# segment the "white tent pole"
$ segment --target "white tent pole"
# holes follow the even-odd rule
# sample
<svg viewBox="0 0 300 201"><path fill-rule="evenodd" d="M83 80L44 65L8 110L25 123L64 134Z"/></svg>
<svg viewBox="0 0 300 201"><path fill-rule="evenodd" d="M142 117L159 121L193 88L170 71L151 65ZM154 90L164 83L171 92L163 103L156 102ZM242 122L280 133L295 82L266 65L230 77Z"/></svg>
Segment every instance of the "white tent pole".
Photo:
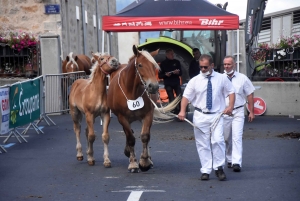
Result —
<svg viewBox="0 0 300 201"><path fill-rule="evenodd" d="M107 51L110 55L110 33L109 32L105 32L107 33Z"/></svg>
<svg viewBox="0 0 300 201"><path fill-rule="evenodd" d="M104 37L105 33L106 32L102 31L102 51L101 51L103 54L104 50L105 36Z"/></svg>
<svg viewBox="0 0 300 201"><path fill-rule="evenodd" d="M237 62L236 60L237 64L237 72L241 72L239 71L240 63L240 55L239 40L239 29L237 29Z"/></svg>

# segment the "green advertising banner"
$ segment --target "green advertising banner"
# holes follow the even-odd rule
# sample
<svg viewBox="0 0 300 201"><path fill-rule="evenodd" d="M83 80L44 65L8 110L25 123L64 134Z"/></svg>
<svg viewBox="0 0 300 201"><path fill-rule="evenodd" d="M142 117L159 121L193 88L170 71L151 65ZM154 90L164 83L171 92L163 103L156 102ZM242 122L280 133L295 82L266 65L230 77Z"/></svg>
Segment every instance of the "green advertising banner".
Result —
<svg viewBox="0 0 300 201"><path fill-rule="evenodd" d="M9 97L10 107L10 111L9 128L14 128L28 124L32 122L40 117L40 79L34 79L36 80L32 80L15 84L10 87Z"/></svg>

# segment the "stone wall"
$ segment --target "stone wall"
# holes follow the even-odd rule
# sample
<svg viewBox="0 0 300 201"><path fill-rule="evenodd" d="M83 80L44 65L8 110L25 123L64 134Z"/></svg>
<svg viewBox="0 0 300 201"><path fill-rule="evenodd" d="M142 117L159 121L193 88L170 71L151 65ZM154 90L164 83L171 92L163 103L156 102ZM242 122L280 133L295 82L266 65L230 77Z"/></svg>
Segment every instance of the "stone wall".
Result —
<svg viewBox="0 0 300 201"><path fill-rule="evenodd" d="M20 31L31 32L37 35L59 35L61 39L62 59L72 51L76 54L84 54L91 56L90 52L100 52L103 50L110 53L118 58L117 34L111 34L111 51L109 51L108 34L102 32L101 25L101 19L103 15L112 15L116 13L116 1L98 0L0 0L0 32L7 31ZM45 14L45 4L60 4L60 14ZM79 10L79 19L77 19L76 12L76 6ZM94 23L94 17L97 21L95 27ZM85 16L87 19L87 24L85 21ZM109 7L107 4L109 1Z"/></svg>
<svg viewBox="0 0 300 201"><path fill-rule="evenodd" d="M16 31L22 31L31 32L38 35L48 32L56 34L61 34L61 16L58 14L50 14L52 15L45 14L45 9L44 4L60 4L60 0L0 0L0 32L9 30Z"/></svg>
<svg viewBox="0 0 300 201"><path fill-rule="evenodd" d="M16 32L20 31L25 32L30 32L37 36L47 37L53 35L59 36L60 51L50 52L62 60L71 52L75 54L86 54L87 56L91 56L91 51L96 52L108 52L117 58L119 57L118 52L118 48L117 33L107 33L102 31L102 15L114 15L116 12L116 0L31 0L0 0L0 32ZM60 5L60 14L45 14L45 6L50 4L56 4ZM3 80L0 85L11 84L10 79L9 81ZM55 68L61 68L59 65ZM78 11L78 15L76 15L76 11ZM57 61L52 62L57 63Z"/></svg>

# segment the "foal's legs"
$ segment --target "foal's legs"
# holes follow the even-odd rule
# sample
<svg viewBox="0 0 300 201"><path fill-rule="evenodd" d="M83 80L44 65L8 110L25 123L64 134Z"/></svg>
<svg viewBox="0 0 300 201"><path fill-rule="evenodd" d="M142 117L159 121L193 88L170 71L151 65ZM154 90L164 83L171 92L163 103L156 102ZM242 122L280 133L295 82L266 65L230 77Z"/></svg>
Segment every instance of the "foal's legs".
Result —
<svg viewBox="0 0 300 201"><path fill-rule="evenodd" d="M108 168L109 167L111 167L111 162L109 158L108 144L109 144L110 137L108 132L108 128L110 121L110 116L109 112L102 114L101 117L103 121L103 128L102 139L104 146L104 152L103 156L104 160L104 166Z"/></svg>
<svg viewBox="0 0 300 201"><path fill-rule="evenodd" d="M94 126L94 115L86 111L85 115L86 117L87 128L86 129L87 145L87 160L89 165L92 166L95 164L95 160L93 156L94 151L93 150L93 144L95 140L95 136L94 129L93 124Z"/></svg>
<svg viewBox="0 0 300 201"><path fill-rule="evenodd" d="M83 159L82 146L80 142L81 123L82 119L82 114L77 108L70 105L70 113L72 117L73 123L73 127L76 137L77 142L76 146L77 154L77 159L78 161L82 161Z"/></svg>
<svg viewBox="0 0 300 201"><path fill-rule="evenodd" d="M152 119L153 119L151 115L147 115L144 119L141 133L141 139L143 146L143 150L140 159L139 163L139 167L141 170L142 171L147 171L151 168L153 167L153 163L151 160L148 144L150 140L150 130L152 123Z"/></svg>
<svg viewBox="0 0 300 201"><path fill-rule="evenodd" d="M124 117L120 116L118 116L118 119L120 123L123 127L123 129L126 135L126 146L124 152L124 153L128 158L129 156L129 164L128 168L129 172L136 173L137 173L139 169L135 155L134 147L135 145L135 138L131 129L129 122Z"/></svg>

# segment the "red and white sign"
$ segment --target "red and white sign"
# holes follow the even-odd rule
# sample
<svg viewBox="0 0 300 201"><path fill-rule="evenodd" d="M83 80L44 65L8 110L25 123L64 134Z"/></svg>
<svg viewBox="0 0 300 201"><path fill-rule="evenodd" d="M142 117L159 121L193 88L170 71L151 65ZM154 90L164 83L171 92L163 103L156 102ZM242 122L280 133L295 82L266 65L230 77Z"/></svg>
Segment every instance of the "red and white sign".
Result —
<svg viewBox="0 0 300 201"><path fill-rule="evenodd" d="M255 97L253 98L254 100L254 115L260 116L261 115L266 111L266 105L265 101L261 98L259 97ZM246 104L247 109L249 112L248 104Z"/></svg>
<svg viewBox="0 0 300 201"><path fill-rule="evenodd" d="M1 118L0 123L0 134L5 134L10 131L9 126L9 116L10 112L9 99L9 88L7 87L5 88L0 88L0 101L1 105L0 114Z"/></svg>
<svg viewBox="0 0 300 201"><path fill-rule="evenodd" d="M158 31L167 29L184 30L234 30L239 28L239 20L238 16L233 15L231 16L172 16L164 17L166 16L156 17L132 17L110 16L103 16L102 21L102 30L106 31L121 32L147 31Z"/></svg>

